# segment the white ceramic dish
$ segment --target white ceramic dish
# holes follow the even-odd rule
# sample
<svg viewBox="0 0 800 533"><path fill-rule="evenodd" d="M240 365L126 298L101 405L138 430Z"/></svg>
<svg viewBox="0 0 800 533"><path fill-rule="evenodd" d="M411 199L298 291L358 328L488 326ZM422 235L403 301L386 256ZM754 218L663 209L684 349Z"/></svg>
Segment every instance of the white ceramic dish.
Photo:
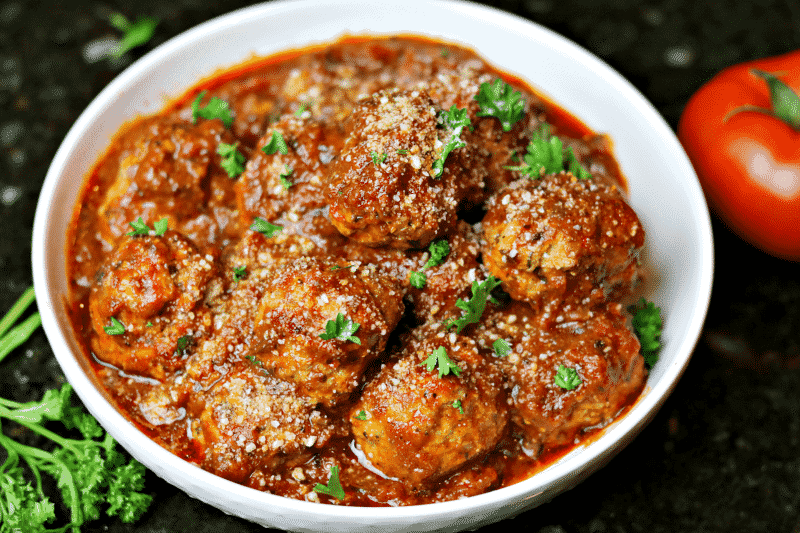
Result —
<svg viewBox="0 0 800 533"><path fill-rule="evenodd" d="M572 487L605 463L640 431L662 404L686 366L701 329L709 301L713 266L711 229L705 201L692 168L671 130L648 102L627 81L594 56L573 43L533 23L493 9L462 2L430 2L422 0L302 0L258 5L209 21L165 43L132 65L102 91L75 123L54 158L43 187L34 223L33 260L36 292L46 334L70 383L95 417L133 455L160 476L191 495L225 511L263 525L296 531L381 532L473 529L529 509ZM516 485L464 500L404 508L348 508L291 500L263 493L221 479L173 456L144 436L115 409L91 379L65 312L68 284L65 271L65 234L85 175L121 124L135 116L157 111L168 97L175 96L215 69L242 61L253 54L266 55L288 48L333 40L344 33L390 34L400 32L428 35L471 46L496 66L521 76L597 130L610 133L615 142L616 153L629 182L630 201L640 216L648 237L645 260L654 274L648 297L661 305L665 322L661 358L649 378L646 391L629 413L606 429L600 438L576 449L534 477Z"/></svg>

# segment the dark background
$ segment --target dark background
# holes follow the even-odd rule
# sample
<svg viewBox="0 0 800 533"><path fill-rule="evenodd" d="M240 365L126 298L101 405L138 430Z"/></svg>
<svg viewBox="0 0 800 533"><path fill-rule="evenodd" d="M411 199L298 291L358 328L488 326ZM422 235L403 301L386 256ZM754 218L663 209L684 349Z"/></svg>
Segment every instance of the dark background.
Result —
<svg viewBox="0 0 800 533"><path fill-rule="evenodd" d="M686 373L653 422L607 466L574 489L525 514L481 531L508 530L546 533L699 532L800 532L800 264L773 259L742 242L714 219L716 267L714 290L705 328ZM0 1L0 299L2 313L31 282L30 245L34 209L48 165L68 129L92 99L124 67L152 47L205 20L251 3L207 0L72 2ZM800 3L790 0L728 0L704 3L691 0L642 1L634 0L521 0L491 2L496 6L547 26L594 52L629 79L655 105L674 129L688 97L717 71L736 62L782 53L800 47ZM147 487L157 498L150 512L136 525L97 521L83 528L83 532L194 533L241 533L258 529L192 499L150 474ZM41 330L0 365L0 395L20 400L38 399L44 389L58 386L64 379ZM151 43L116 61L96 58L96 53L116 35L106 20L115 10L131 18L153 16L162 20Z"/></svg>

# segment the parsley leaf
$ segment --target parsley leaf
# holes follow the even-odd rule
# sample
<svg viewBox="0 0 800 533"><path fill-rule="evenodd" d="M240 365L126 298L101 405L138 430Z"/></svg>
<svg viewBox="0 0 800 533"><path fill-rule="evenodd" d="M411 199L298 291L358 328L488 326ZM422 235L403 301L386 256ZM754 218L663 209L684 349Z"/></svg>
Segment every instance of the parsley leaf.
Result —
<svg viewBox="0 0 800 533"><path fill-rule="evenodd" d="M193 343L194 339L192 335L186 335L182 336L177 340L175 356L183 356L187 354L189 349Z"/></svg>
<svg viewBox="0 0 800 533"><path fill-rule="evenodd" d="M344 341L350 341L360 345L361 343L360 339L354 335L361 325L345 317L340 311L334 320L328 320L325 326L325 332L318 336L324 340L336 339Z"/></svg>
<svg viewBox="0 0 800 533"><path fill-rule="evenodd" d="M284 190L288 190L293 184L288 178L292 175L293 171L294 170L287 165L284 165L284 172L279 174L279 179Z"/></svg>
<svg viewBox="0 0 800 533"><path fill-rule="evenodd" d="M157 236L163 236L168 228L168 220L165 216L154 224L154 234Z"/></svg>
<svg viewBox="0 0 800 533"><path fill-rule="evenodd" d="M256 216L249 229L259 232L269 238L274 237L276 233L277 233L284 228L278 225L273 224L264 219Z"/></svg>
<svg viewBox="0 0 800 533"><path fill-rule="evenodd" d="M119 335L125 333L125 328L123 324L119 320L112 316L110 320L111 324L110 326L104 326L104 330L107 334L112 335Z"/></svg>
<svg viewBox="0 0 800 533"><path fill-rule="evenodd" d="M473 283L471 289L472 293L472 297L467 301L460 299L456 302L456 306L464 311L460 318L449 321L444 325L447 329L454 327L459 334L468 324L478 323L485 309L486 303L491 297L491 291L501 284L501 280L490 275L484 282L480 283L476 280Z"/></svg>
<svg viewBox="0 0 800 533"><path fill-rule="evenodd" d="M222 156L221 166L226 172L230 178L237 178L245 169L244 165L246 158L242 153L237 150L238 142L231 144L220 142L217 149L217 154Z"/></svg>
<svg viewBox="0 0 800 533"><path fill-rule="evenodd" d="M109 18L110 25L124 33L113 53L114 57L119 57L128 51L139 46L147 43L153 36L156 28L159 23L159 19L148 17L142 17L131 23L122 13L113 13Z"/></svg>
<svg viewBox="0 0 800 533"><path fill-rule="evenodd" d="M476 115L480 117L491 116L499 119L504 131L509 131L514 123L521 119L524 113L524 108L525 102L521 97L521 93L517 91L500 79L496 79L493 83L482 83L479 88L479 91L474 98L480 105L481 110Z"/></svg>
<svg viewBox="0 0 800 533"><path fill-rule="evenodd" d="M365 411L366 410L361 409L354 417L355 419L363 421L367 419L367 415Z"/></svg>
<svg viewBox="0 0 800 533"><path fill-rule="evenodd" d="M443 111L440 115L440 120L444 126L453 131L450 137L445 143L440 157L435 160L432 166L435 178L440 177L443 171L445 161L447 157L453 150L466 146L466 143L460 139L460 135L464 128L468 127L472 128L470 120L467 113L467 108L459 109L454 105L447 111Z"/></svg>
<svg viewBox="0 0 800 533"><path fill-rule="evenodd" d="M504 357L508 356L511 351L511 345L506 340L502 339L497 339L493 344L493 349L495 353L499 357Z"/></svg>
<svg viewBox="0 0 800 533"><path fill-rule="evenodd" d="M411 271L409 277L409 283L414 287L418 289L423 289L425 286L427 281L427 277L425 273L421 271Z"/></svg>
<svg viewBox="0 0 800 533"><path fill-rule="evenodd" d="M247 273L246 271L246 267L244 266L240 266L238 267L234 267L233 272L234 277L234 281L239 281L245 278Z"/></svg>
<svg viewBox="0 0 800 533"><path fill-rule="evenodd" d="M558 368L553 382L558 386L566 390L573 390L583 382L575 369L567 367L562 364Z"/></svg>
<svg viewBox="0 0 800 533"><path fill-rule="evenodd" d="M206 120L220 119L226 127L230 127L233 122L233 117L229 108L229 104L225 101L217 97L211 97L204 108L200 108L200 103L207 91L204 90L199 93L191 105L192 113L192 122L196 123L198 118L208 119Z"/></svg>
<svg viewBox="0 0 800 533"><path fill-rule="evenodd" d="M274 130L272 136L268 142L261 148L263 152L268 155L272 155L278 152L284 155L288 154L288 147L282 135L278 130Z"/></svg>
<svg viewBox="0 0 800 533"><path fill-rule="evenodd" d="M460 414L464 415L464 412L461 400L456 400L451 404L453 408L455 408L459 410Z"/></svg>
<svg viewBox="0 0 800 533"><path fill-rule="evenodd" d="M388 155L387 153L379 154L375 151L371 151L370 155L372 160L373 164L378 165L383 163L386 159Z"/></svg>
<svg viewBox="0 0 800 533"><path fill-rule="evenodd" d="M459 367L456 363L449 358L444 347L439 347L430 354L426 360L422 362L419 366L425 366L429 372L433 372L438 366L438 373L440 378L451 373L458 377L459 377L463 369Z"/></svg>
<svg viewBox="0 0 800 533"><path fill-rule="evenodd" d="M303 114L306 110L307 104L302 102L294 113L294 117L301 118Z"/></svg>
<svg viewBox="0 0 800 533"><path fill-rule="evenodd" d="M556 136L550 134L548 125L544 125L531 139L523 156L523 164L516 166L504 166L505 169L517 171L531 179L537 179L546 174L553 174L567 169L576 177L580 179L589 179L593 176L587 169L580 164L571 148L564 148L563 142Z"/></svg>
<svg viewBox="0 0 800 533"><path fill-rule="evenodd" d="M135 229L125 235L131 236L142 235L148 235L151 230L143 221L142 217L138 217L137 221L129 222L129 225Z"/></svg>
<svg viewBox="0 0 800 533"><path fill-rule="evenodd" d="M663 323L660 314L660 308L656 307L654 303L641 298L637 304L629 307L629 311L633 314L632 324L634 331L640 342L641 346L641 352L649 369L652 368L658 360L658 353L661 347L660 337L663 329Z"/></svg>
<svg viewBox="0 0 800 533"><path fill-rule="evenodd" d="M339 500L345 499L346 494L341 485L339 478L339 470L338 466L332 466L330 469L330 475L327 486L320 483L317 483L313 490L315 492L328 495Z"/></svg>
<svg viewBox="0 0 800 533"><path fill-rule="evenodd" d="M410 271L410 284L418 289L424 289L428 277L424 274L424 270L441 264L449 253L450 249L449 245L446 239L442 239L432 242L429 246L430 257L420 271Z"/></svg>

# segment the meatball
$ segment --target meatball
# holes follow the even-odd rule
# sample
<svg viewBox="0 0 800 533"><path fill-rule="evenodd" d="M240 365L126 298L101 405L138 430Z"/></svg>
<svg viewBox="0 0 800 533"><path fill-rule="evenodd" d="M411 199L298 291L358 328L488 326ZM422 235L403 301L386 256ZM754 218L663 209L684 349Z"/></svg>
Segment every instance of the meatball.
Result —
<svg viewBox="0 0 800 533"><path fill-rule="evenodd" d="M91 348L100 359L127 371L159 378L182 365L189 345L212 330L211 312L203 302L216 274L215 257L209 254L201 254L188 239L173 231L167 231L163 237L153 236L124 237L98 272L99 279L89 295L89 307L93 330ZM125 330L117 334L113 329L117 322Z"/></svg>
<svg viewBox="0 0 800 533"><path fill-rule="evenodd" d="M316 450L327 443L333 432L331 424L326 415L315 409L313 401L297 393L295 386L270 376L255 364L246 362L240 367L225 375L208 390L200 394L190 402L188 413L192 417L191 434L196 448L205 451L201 464L203 468L223 477L238 482L244 482L256 470L273 471L288 461L304 462L312 457Z"/></svg>
<svg viewBox="0 0 800 533"><path fill-rule="evenodd" d="M445 233L455 224L457 209L465 193L465 184L457 182L447 163L441 177L434 177L433 162L442 156L443 144L453 132L449 128L439 128L438 109L424 92L381 91L357 104L346 128L346 138L342 152L333 165L327 190L330 220L343 235L370 246L387 246L400 249L424 247L434 238Z"/></svg>
<svg viewBox="0 0 800 533"><path fill-rule="evenodd" d="M404 293L397 283L371 265L346 265L309 258L299 258L278 264L262 277L263 295L255 308L253 354L269 373L296 385L300 392L327 406L334 406L358 387L360 378L367 365L383 352L389 335L400 320L404 307L402 301Z"/></svg>
<svg viewBox="0 0 800 533"><path fill-rule="evenodd" d="M510 348L507 354L500 353L491 360L503 373L510 398L512 421L525 453L535 458L542 450L571 444L581 432L610 422L642 389L646 375L643 358L639 352L640 344L634 334L627 328L620 304L611 304L586 312L584 320L571 320L563 316L556 317L556 325L548 329L542 328L531 307L521 302L512 302L508 307L491 311L477 331L477 343L487 349L500 339L506 342ZM555 379L557 374L568 375L574 371L579 381L573 389L563 388Z"/></svg>
<svg viewBox="0 0 800 533"><path fill-rule="evenodd" d="M617 187L593 180L580 180L565 172L534 180L522 179L501 190L490 199L483 223L484 236L483 261L490 273L503 281L504 288L514 299L527 301L537 307L554 304L569 296L586 305L621 296L630 291L638 278L637 258L644 241L644 232L636 214L628 205Z"/></svg>
<svg viewBox="0 0 800 533"><path fill-rule="evenodd" d="M231 179L221 165L221 156L216 153L220 143L234 144L235 140L219 119L202 121L196 125L162 120L146 124L143 130L134 132L136 140L132 148L120 162L116 176L97 212L105 220L104 237L111 242L130 230L129 223L141 217L146 221L154 221L166 217L169 221L169 227L182 233L200 245L219 241L221 236L230 237L235 231L235 199L226 183ZM237 149L245 157L249 156L249 148L237 145Z"/></svg>
<svg viewBox="0 0 800 533"><path fill-rule="evenodd" d="M384 474L417 488L423 488L445 477L469 461L492 450L503 434L508 420L508 414L500 376L482 357L474 340L448 332L439 323L430 323L414 330L407 337L397 360L384 366L376 377L367 384L359 400L350 411L350 421L357 445L370 463Z"/></svg>

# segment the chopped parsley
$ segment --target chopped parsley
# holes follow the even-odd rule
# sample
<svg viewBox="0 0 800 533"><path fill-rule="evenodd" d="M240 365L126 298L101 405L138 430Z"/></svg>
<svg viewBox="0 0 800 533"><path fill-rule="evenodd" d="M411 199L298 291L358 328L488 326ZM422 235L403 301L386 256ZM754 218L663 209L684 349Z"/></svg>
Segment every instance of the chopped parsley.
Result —
<svg viewBox="0 0 800 533"><path fill-rule="evenodd" d="M192 335L184 335L177 340L175 356L183 356L187 354L190 347L193 343L194 339Z"/></svg>
<svg viewBox="0 0 800 533"><path fill-rule="evenodd" d="M279 179L284 190L288 190L293 184L288 178L292 175L293 169L287 165L284 165L284 171L279 174Z"/></svg>
<svg viewBox="0 0 800 533"><path fill-rule="evenodd" d="M361 340L353 334L359 329L360 325L352 320L345 317L340 311L334 320L328 320L325 326L325 332L318 336L324 340L336 339L344 341L348 341L361 345Z"/></svg>
<svg viewBox="0 0 800 533"><path fill-rule="evenodd" d="M406 155L410 152L406 149L398 149L396 152L397 154L402 155Z"/></svg>
<svg viewBox="0 0 800 533"><path fill-rule="evenodd" d="M379 154L375 151L372 151L370 154L373 164L378 165L383 163L386 159L388 155L387 153Z"/></svg>
<svg viewBox="0 0 800 533"><path fill-rule="evenodd" d="M455 408L459 410L460 414L464 415L464 412L461 400L456 400L451 404L453 408Z"/></svg>
<svg viewBox="0 0 800 533"><path fill-rule="evenodd" d="M130 22L122 13L113 13L109 18L109 23L115 28L124 33L117 46L111 54L115 57L119 57L132 49L147 43L153 36L156 28L159 23L159 19L148 17L140 17L134 22Z"/></svg>
<svg viewBox="0 0 800 533"><path fill-rule="evenodd" d="M561 363L558 368L553 382L558 386L566 390L573 390L583 382L575 369L567 367Z"/></svg>
<svg viewBox="0 0 800 533"><path fill-rule="evenodd" d="M443 171L445 161L447 157L453 150L466 146L466 143L460 139L460 135L464 128L468 127L472 128L470 120L467 113L467 108L459 109L453 104L449 111L443 111L440 115L440 120L444 126L452 131L450 138L445 143L440 157L435 160L432 166L433 171L436 178L440 177Z"/></svg>
<svg viewBox="0 0 800 533"><path fill-rule="evenodd" d="M315 492L327 495L340 500L344 499L346 495L339 480L339 470L338 466L332 466L330 469L330 475L327 486L320 483L317 483L313 490Z"/></svg>
<svg viewBox="0 0 800 533"><path fill-rule="evenodd" d="M410 284L418 289L424 289L428 277L424 274L424 270L441 264L449 253L450 249L449 245L446 239L442 239L432 242L429 246L430 257L420 271L410 271Z"/></svg>
<svg viewBox="0 0 800 533"><path fill-rule="evenodd" d="M641 352L645 360L645 364L650 368L654 366L658 360L658 354L661 348L661 344L660 339L663 327L663 323L660 314L660 308L656 307L654 303L641 298L637 304L629 307L629 311L633 314L632 323L633 329L641 344Z"/></svg>
<svg viewBox="0 0 800 533"><path fill-rule="evenodd" d="M438 373L440 378L451 373L457 377L459 376L463 369L459 367L456 363L449 358L444 347L439 347L430 354L426 360L422 362L419 366L425 366L429 372L433 372L438 367Z"/></svg>
<svg viewBox="0 0 800 533"><path fill-rule="evenodd" d="M363 421L367 419L367 415L364 409L360 410L355 416L355 417L358 421L359 420Z"/></svg>
<svg viewBox="0 0 800 533"><path fill-rule="evenodd" d="M200 107L200 103L207 91L204 90L199 93L191 105L192 113L192 122L196 123L198 118L202 118L207 120L220 119L226 127L230 127L233 122L233 117L227 102L217 97L211 97L205 107Z"/></svg>
<svg viewBox="0 0 800 533"><path fill-rule="evenodd" d="M508 356L511 351L511 345L506 340L502 339L497 339L493 344L493 349L495 354L499 357L504 357Z"/></svg>
<svg viewBox="0 0 800 533"><path fill-rule="evenodd" d="M111 325L103 327L105 332L110 335L120 335L125 332L125 328L123 324L119 320L114 317L110 318Z"/></svg>
<svg viewBox="0 0 800 533"><path fill-rule="evenodd" d="M504 131L510 131L512 125L521 119L524 114L524 107L525 103L520 92L516 91L509 85L500 79L496 79L493 83L482 83L479 88L479 92L476 94L475 99L480 105L480 110L477 114L479 117L490 116L498 118Z"/></svg>
<svg viewBox="0 0 800 533"><path fill-rule="evenodd" d="M589 179L593 176L587 169L580 164L571 147L565 148L560 138L550 134L549 127L545 124L532 137L523 156L523 163L517 166L504 166L505 169L517 171L531 179L537 179L546 174L558 173L566 169L576 177L580 179Z"/></svg>
<svg viewBox="0 0 800 533"><path fill-rule="evenodd" d="M303 114L306 110L306 103L301 103L298 108L294 113L294 117L301 118Z"/></svg>
<svg viewBox="0 0 800 533"><path fill-rule="evenodd" d="M129 223L133 230L125 235L132 236L149 235L151 231L157 236L163 236L168 228L168 219L165 217L156 222L153 229L147 226L140 216L137 220Z"/></svg>
<svg viewBox="0 0 800 533"><path fill-rule="evenodd" d="M247 274L246 267L244 266L237 266L239 267L234 267L233 270L234 281L239 281L245 278Z"/></svg>
<svg viewBox="0 0 800 533"><path fill-rule="evenodd" d="M278 225L273 224L266 220L260 217L255 217L255 218L249 229L259 232L269 238L274 237L276 233L277 233L284 228Z"/></svg>
<svg viewBox="0 0 800 533"><path fill-rule="evenodd" d="M230 178L237 178L245 169L244 164L246 160L245 156L237 150L238 142L232 144L222 143L222 142L218 145L217 154L222 156L221 166L226 172Z"/></svg>
<svg viewBox="0 0 800 533"><path fill-rule="evenodd" d="M472 293L472 297L467 301L460 299L456 302L456 306L464 311L461 317L449 321L444 325L447 329L454 327L459 334L467 325L479 322L484 311L487 302L491 297L491 291L501 284L501 280L490 275L485 281L480 283L476 279L473 283L471 289Z"/></svg>
<svg viewBox="0 0 800 533"><path fill-rule="evenodd" d="M262 148L263 152L268 155L272 155L278 152L284 155L288 154L288 147L284 139L282 134L278 131L274 130L272 135L270 139Z"/></svg>

